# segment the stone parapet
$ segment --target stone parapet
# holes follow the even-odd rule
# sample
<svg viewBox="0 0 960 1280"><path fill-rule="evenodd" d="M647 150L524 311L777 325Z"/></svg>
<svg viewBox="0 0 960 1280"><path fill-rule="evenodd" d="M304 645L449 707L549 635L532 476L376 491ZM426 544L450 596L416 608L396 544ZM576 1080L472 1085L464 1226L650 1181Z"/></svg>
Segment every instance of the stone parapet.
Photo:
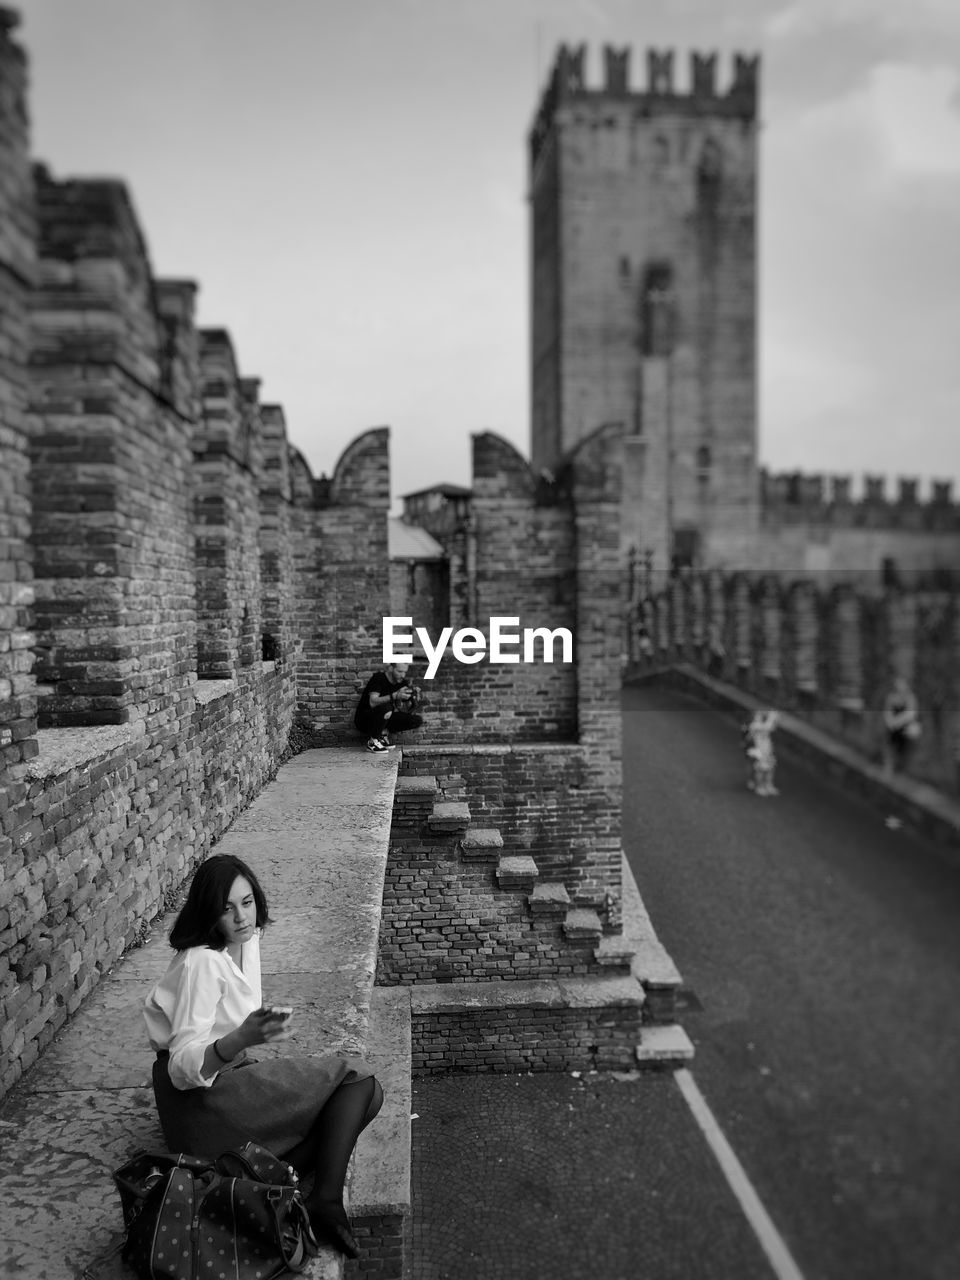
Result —
<svg viewBox="0 0 960 1280"><path fill-rule="evenodd" d="M805 722L877 762L885 740L881 708L894 678L904 676L917 696L922 733L911 754L909 773L917 779L953 793L960 783L960 601L956 589L906 588L812 576L785 579L775 574L713 573L688 572L659 585L628 610L626 627L627 671L633 676L683 663ZM639 645L640 633L649 638L644 652Z"/></svg>

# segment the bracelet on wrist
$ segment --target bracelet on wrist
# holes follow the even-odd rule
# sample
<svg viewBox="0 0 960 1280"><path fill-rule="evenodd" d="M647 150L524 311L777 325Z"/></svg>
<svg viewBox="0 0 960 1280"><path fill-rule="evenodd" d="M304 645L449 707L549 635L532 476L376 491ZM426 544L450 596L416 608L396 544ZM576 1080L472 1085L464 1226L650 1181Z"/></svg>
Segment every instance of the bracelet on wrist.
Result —
<svg viewBox="0 0 960 1280"><path fill-rule="evenodd" d="M219 1048L219 1042L215 1039L213 1043L213 1047L216 1057L225 1065L229 1065L231 1059L223 1056Z"/></svg>

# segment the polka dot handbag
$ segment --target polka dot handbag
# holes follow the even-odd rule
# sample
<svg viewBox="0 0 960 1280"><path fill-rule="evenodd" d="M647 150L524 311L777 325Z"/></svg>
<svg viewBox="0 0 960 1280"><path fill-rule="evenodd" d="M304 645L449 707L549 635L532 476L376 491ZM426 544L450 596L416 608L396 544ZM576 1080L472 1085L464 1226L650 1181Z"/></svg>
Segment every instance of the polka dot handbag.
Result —
<svg viewBox="0 0 960 1280"><path fill-rule="evenodd" d="M127 1226L121 1255L144 1280L269 1280L286 1272L301 1272L318 1250L293 1170L262 1147L249 1143L242 1148L222 1154L215 1160L158 1152L141 1152L113 1174Z"/></svg>

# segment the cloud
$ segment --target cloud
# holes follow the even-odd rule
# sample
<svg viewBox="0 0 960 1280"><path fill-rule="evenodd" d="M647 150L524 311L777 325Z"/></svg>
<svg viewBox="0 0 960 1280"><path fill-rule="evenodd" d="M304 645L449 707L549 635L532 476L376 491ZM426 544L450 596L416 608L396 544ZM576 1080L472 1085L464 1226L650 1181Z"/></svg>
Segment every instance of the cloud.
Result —
<svg viewBox="0 0 960 1280"><path fill-rule="evenodd" d="M960 99L960 75L955 68L947 66L928 68L899 64L885 63L873 69L869 92L869 101L873 118L882 135L888 163L896 175L943 174L960 174L960 114L956 108Z"/></svg>
<svg viewBox="0 0 960 1280"><path fill-rule="evenodd" d="M960 63L960 7L950 0L842 0L795 0L764 18L765 93L770 107L778 114L784 109L828 101L865 87L875 69L886 64L928 69Z"/></svg>

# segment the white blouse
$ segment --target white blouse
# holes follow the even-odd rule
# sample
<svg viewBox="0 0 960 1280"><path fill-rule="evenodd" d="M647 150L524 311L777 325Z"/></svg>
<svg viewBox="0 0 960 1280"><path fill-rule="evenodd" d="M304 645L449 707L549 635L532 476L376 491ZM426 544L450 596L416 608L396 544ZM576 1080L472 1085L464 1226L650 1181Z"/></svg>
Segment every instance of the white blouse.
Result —
<svg viewBox="0 0 960 1280"><path fill-rule="evenodd" d="M195 946L176 953L165 975L154 987L145 1000L144 1013L150 1043L154 1050L169 1050L169 1079L175 1087L182 1090L213 1085L217 1072L208 1079L200 1073L206 1049L212 1041L236 1029L250 1013L261 1007L262 999L259 931L241 948L241 967L236 964L225 949L218 951L205 946Z"/></svg>

